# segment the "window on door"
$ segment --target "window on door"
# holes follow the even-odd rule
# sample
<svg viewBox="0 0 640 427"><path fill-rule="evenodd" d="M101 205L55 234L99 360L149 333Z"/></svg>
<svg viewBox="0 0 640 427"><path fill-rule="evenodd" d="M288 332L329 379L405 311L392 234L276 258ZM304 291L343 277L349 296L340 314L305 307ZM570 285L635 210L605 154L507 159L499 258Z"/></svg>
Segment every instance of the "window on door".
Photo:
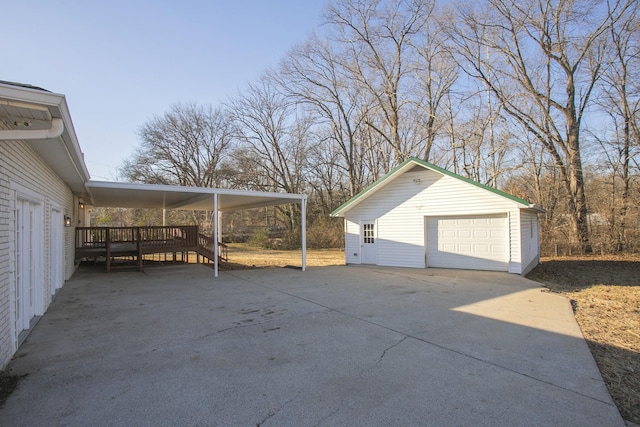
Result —
<svg viewBox="0 0 640 427"><path fill-rule="evenodd" d="M375 243L374 238L375 240L374 224L372 223L366 223L364 224L363 225L363 233L364 243L368 243L371 244Z"/></svg>

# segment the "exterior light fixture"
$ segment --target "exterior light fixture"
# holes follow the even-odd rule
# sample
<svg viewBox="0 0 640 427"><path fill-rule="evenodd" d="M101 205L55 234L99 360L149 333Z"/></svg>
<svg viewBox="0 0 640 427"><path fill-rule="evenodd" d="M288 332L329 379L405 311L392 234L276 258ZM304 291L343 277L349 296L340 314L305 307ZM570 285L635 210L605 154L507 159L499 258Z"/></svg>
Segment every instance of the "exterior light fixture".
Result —
<svg viewBox="0 0 640 427"><path fill-rule="evenodd" d="M80 202L79 204L79 208L82 209L84 209L85 206L83 202Z"/></svg>
<svg viewBox="0 0 640 427"><path fill-rule="evenodd" d="M64 215L64 226L67 227L71 226L71 220L70 216L66 215Z"/></svg>

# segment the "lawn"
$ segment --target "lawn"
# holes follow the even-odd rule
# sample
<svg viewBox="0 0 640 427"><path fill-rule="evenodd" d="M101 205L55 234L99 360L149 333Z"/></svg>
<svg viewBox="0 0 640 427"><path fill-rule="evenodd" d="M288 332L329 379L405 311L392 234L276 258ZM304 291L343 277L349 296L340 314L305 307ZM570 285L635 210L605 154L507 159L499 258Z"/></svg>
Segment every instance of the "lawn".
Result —
<svg viewBox="0 0 640 427"><path fill-rule="evenodd" d="M583 257L543 258L542 263L526 277L543 283L549 290L563 295L571 300L576 319L589 346L610 393L624 418L635 423L640 423L640 256L592 256Z"/></svg>
<svg viewBox="0 0 640 427"><path fill-rule="evenodd" d="M237 268L263 268L274 267L301 266L301 250L296 250L292 251L288 250L265 250L252 247L246 244L228 243L229 261L228 265L221 264L221 270ZM345 265L345 255L343 250L339 249L329 249L315 250L307 249L307 267L313 267L335 265Z"/></svg>

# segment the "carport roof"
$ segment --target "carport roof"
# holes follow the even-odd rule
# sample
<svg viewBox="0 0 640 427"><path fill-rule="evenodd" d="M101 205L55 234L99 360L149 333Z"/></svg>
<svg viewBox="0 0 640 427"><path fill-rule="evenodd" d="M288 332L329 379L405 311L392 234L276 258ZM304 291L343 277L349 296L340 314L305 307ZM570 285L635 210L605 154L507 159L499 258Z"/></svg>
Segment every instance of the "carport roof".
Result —
<svg viewBox="0 0 640 427"><path fill-rule="evenodd" d="M226 211L303 202L307 195L297 194L248 191L224 189L129 183L94 181L88 181L85 185L91 197L91 200L84 200L86 204L98 207L149 208L195 210L213 210L213 196L218 194L218 210Z"/></svg>

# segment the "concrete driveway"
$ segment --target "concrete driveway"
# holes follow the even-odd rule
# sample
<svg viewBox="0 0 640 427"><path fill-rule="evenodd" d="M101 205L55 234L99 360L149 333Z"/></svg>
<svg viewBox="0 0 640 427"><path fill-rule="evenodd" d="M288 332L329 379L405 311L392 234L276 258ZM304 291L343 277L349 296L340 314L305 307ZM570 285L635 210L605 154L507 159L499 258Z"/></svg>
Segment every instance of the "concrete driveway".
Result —
<svg viewBox="0 0 640 427"><path fill-rule="evenodd" d="M293 269L278 269L222 272L217 280L204 265L147 268L146 273L78 271L62 290L9 366L13 374L28 374L0 410L0 424L14 426L87 425L176 426L368 426L411 425L434 426L483 425L536 426L624 426L564 297L542 291L535 282L504 273L431 269L424 270L347 266L312 268L305 272Z"/></svg>

